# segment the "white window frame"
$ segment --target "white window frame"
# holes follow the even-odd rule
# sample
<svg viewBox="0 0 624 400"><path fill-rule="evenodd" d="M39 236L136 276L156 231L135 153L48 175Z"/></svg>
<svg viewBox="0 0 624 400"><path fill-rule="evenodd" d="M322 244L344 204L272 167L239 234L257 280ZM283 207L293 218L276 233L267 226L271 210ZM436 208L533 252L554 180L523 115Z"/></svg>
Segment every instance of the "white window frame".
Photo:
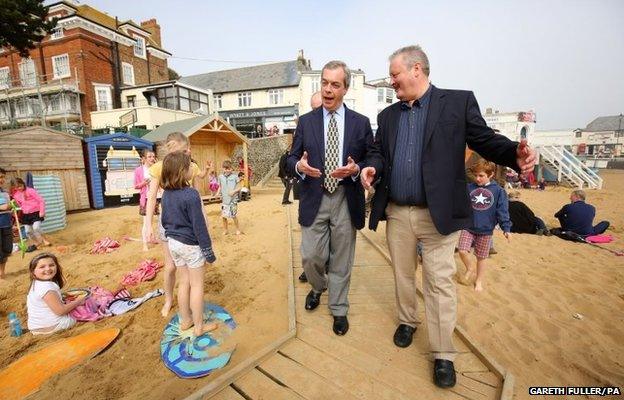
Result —
<svg viewBox="0 0 624 400"><path fill-rule="evenodd" d="M134 36L135 41L134 50L134 55L138 57L145 58L146 58L146 42L145 38L138 36ZM143 44L140 47L139 44Z"/></svg>
<svg viewBox="0 0 624 400"><path fill-rule="evenodd" d="M315 76L311 78L311 90L313 94L319 91L320 91L321 85L320 80L321 82L321 77L319 76Z"/></svg>
<svg viewBox="0 0 624 400"><path fill-rule="evenodd" d="M222 109L223 105L223 98L222 94L217 94L213 95L213 105L215 109Z"/></svg>
<svg viewBox="0 0 624 400"><path fill-rule="evenodd" d="M1 67L0 70L0 89L6 89L11 87L11 76L10 67L6 66L7 67ZM6 70L6 76L5 74L4 76L5 72Z"/></svg>
<svg viewBox="0 0 624 400"><path fill-rule="evenodd" d="M238 103L239 107L250 107L252 103L252 93L250 92L242 92L238 93Z"/></svg>
<svg viewBox="0 0 624 400"><path fill-rule="evenodd" d="M134 69L132 64L126 62L122 62L122 79L124 84L129 85L135 85L135 78ZM130 76L126 75L129 71ZM127 70L125 69L130 68Z"/></svg>
<svg viewBox="0 0 624 400"><path fill-rule="evenodd" d="M380 103L385 103L386 96L386 92L384 87L381 87L377 88L377 102Z"/></svg>
<svg viewBox="0 0 624 400"><path fill-rule="evenodd" d="M52 62L53 74L53 78L56 79L64 78L69 77L71 76L71 72L69 56L68 53L67 53L51 57ZM67 70L63 75L59 74L59 72L57 68L56 61L64 58L68 59L67 60Z"/></svg>
<svg viewBox="0 0 624 400"><path fill-rule="evenodd" d="M268 101L269 105L280 105L284 103L284 89L271 89L269 90L268 91Z"/></svg>
<svg viewBox="0 0 624 400"><path fill-rule="evenodd" d="M51 33L50 36L50 40L55 40L64 37L64 29L61 27L57 26Z"/></svg>
<svg viewBox="0 0 624 400"><path fill-rule="evenodd" d="M33 60L30 58L26 58L21 61L18 65L18 69L21 83L22 86L34 86L37 80L37 76L36 67ZM32 65L32 77L29 76L27 77L24 76L24 67L27 65ZM30 77L33 80L29 80ZM30 73L30 71L27 72Z"/></svg>
<svg viewBox="0 0 624 400"><path fill-rule="evenodd" d="M95 99L96 107L97 111L111 110L113 107L112 97L111 90L111 85L107 84L98 84L94 83ZM98 92L106 90L107 92L106 107L101 107L100 98Z"/></svg>

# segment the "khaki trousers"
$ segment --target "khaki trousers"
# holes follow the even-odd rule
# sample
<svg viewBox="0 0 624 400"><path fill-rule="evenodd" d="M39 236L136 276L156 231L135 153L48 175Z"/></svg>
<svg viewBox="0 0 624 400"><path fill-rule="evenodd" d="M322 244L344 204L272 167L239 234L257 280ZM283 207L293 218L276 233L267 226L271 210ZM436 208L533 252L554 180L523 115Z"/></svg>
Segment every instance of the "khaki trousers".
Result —
<svg viewBox="0 0 624 400"><path fill-rule="evenodd" d="M417 323L417 298L415 274L418 263L417 242L421 242L423 246L422 260L423 290L426 320L431 352L434 358L453 361L457 352L452 341L452 337L456 321L457 297L453 277L456 271L454 256L454 250L457 243L459 232L443 235L438 232L433 223L428 209L414 206L400 206L390 202L386 208L387 222L386 230L387 240L394 271L399 323L415 327Z"/></svg>

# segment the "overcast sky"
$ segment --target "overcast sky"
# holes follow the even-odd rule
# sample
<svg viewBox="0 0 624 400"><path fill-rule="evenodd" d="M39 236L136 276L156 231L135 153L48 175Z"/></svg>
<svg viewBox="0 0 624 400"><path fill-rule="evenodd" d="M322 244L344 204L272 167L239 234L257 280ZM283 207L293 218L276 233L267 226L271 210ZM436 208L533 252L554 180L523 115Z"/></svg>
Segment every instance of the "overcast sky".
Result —
<svg viewBox="0 0 624 400"><path fill-rule="evenodd" d="M537 130L584 127L596 117L624 113L624 1L612 0L576 1L572 0L478 1L394 1L299 1L285 0L241 1L89 0L84 2L123 20L132 19L136 22L155 17L161 26L163 47L174 55L168 64L182 76L269 62L294 60L300 48L318 70L329 59L343 59L350 67L364 69L368 80L387 76L387 56L397 48L411 44L420 44L429 56L431 67L430 79L438 87L474 90L482 110L492 107L502 112L532 109L537 113ZM242 63L189 60L184 58L238 61Z"/></svg>

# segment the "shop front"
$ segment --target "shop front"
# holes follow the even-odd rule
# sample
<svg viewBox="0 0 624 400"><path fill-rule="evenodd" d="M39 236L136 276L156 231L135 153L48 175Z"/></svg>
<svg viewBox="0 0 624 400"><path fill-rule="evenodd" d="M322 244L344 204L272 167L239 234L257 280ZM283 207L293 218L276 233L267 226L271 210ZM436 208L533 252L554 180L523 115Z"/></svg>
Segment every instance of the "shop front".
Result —
<svg viewBox="0 0 624 400"><path fill-rule="evenodd" d="M275 108L253 109L240 111L220 111L218 114L241 133L250 138L257 138L277 135L278 134L293 134L296 127L296 121L298 114L298 105Z"/></svg>

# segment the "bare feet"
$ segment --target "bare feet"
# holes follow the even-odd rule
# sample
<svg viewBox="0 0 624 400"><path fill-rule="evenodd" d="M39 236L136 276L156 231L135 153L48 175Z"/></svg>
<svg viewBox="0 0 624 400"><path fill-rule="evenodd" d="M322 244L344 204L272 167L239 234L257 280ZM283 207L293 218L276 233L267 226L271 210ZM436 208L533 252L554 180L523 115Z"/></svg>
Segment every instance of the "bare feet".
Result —
<svg viewBox="0 0 624 400"><path fill-rule="evenodd" d="M226 235L228 235L228 231L224 231L223 233L224 237Z"/></svg>
<svg viewBox="0 0 624 400"><path fill-rule="evenodd" d="M190 329L192 326L193 328L193 324L192 320L186 321L186 322L180 319L179 324L180 330L183 331Z"/></svg>
<svg viewBox="0 0 624 400"><path fill-rule="evenodd" d="M463 282L460 282L465 285L469 285L471 281L475 275L475 271L471 269L467 269L465 274L463 278Z"/></svg>
<svg viewBox="0 0 624 400"><path fill-rule="evenodd" d="M482 292L484 289L481 281L475 281L474 288L475 291L478 292Z"/></svg>
<svg viewBox="0 0 624 400"><path fill-rule="evenodd" d="M165 302L161 310L161 315L166 318L168 315L172 306L172 301L170 300L165 299Z"/></svg>
<svg viewBox="0 0 624 400"><path fill-rule="evenodd" d="M51 243L49 241L45 240L44 239L43 245L47 247L51 246Z"/></svg>
<svg viewBox="0 0 624 400"><path fill-rule="evenodd" d="M237 230L236 233L236 235L240 235L243 233L239 230Z"/></svg>
<svg viewBox="0 0 624 400"><path fill-rule="evenodd" d="M194 335L197 336L201 336L202 334L210 332L215 330L219 326L215 323L206 323L199 327L194 327Z"/></svg>
<svg viewBox="0 0 624 400"><path fill-rule="evenodd" d="M143 251L145 252L149 251L149 247L146 245L143 246Z"/></svg>

